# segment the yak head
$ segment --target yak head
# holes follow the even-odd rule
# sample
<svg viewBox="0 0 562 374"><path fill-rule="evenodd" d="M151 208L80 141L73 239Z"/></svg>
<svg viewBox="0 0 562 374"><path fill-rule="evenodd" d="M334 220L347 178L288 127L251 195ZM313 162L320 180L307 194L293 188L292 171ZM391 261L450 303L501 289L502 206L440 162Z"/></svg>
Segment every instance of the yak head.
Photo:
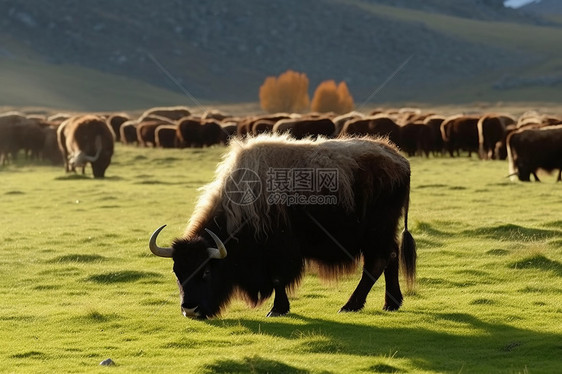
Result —
<svg viewBox="0 0 562 374"><path fill-rule="evenodd" d="M93 163L98 160L101 154L103 147L102 140L101 136L97 135L95 139L95 156L88 156L85 150L78 150L68 156L69 163L72 168L85 166L89 162Z"/></svg>
<svg viewBox="0 0 562 374"><path fill-rule="evenodd" d="M219 238L211 231L206 229L208 237L201 236L191 239L177 239L173 242L172 247L160 247L156 245L156 238L165 225L155 231L151 236L149 246L153 254L161 257L172 258L174 262L173 270L177 278L180 293L181 305L181 310L184 316L192 318L203 319L213 317L219 314L222 306L228 301L232 288L231 283L224 278L225 271L223 270L227 253L225 246ZM214 242L214 247L210 242L209 238Z"/></svg>

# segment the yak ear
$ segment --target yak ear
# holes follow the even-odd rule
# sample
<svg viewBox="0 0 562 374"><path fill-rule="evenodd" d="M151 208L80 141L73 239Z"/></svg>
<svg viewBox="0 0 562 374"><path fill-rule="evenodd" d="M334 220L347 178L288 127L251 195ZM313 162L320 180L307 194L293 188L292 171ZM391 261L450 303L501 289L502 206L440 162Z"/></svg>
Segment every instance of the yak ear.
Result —
<svg viewBox="0 0 562 374"><path fill-rule="evenodd" d="M224 259L227 255L227 251L225 246L218 236L208 229L205 229L215 242L217 248L208 248L209 256L211 258L220 259Z"/></svg>

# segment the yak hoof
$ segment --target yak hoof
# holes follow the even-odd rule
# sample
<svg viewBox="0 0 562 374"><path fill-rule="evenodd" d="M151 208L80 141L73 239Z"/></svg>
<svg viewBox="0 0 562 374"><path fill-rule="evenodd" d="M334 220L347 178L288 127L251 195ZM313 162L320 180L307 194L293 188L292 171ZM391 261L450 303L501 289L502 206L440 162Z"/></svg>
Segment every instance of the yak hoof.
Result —
<svg viewBox="0 0 562 374"><path fill-rule="evenodd" d="M285 313L279 312L277 312L272 310L265 316L268 317L281 317L287 315L288 312L283 312Z"/></svg>
<svg viewBox="0 0 562 374"><path fill-rule="evenodd" d="M359 307L350 307L346 305L347 306L342 307L338 312L339 313L358 312L361 311L363 308L363 306Z"/></svg>
<svg viewBox="0 0 562 374"><path fill-rule="evenodd" d="M400 305L392 304L385 304L383 308L383 310L388 311L395 311L399 309L400 307Z"/></svg>

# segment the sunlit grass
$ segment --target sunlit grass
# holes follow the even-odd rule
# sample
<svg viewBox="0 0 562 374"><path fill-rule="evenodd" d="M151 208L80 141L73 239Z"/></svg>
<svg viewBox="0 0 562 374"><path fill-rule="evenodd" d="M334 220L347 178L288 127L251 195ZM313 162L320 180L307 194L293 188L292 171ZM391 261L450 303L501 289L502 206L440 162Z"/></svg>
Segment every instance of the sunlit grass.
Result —
<svg viewBox="0 0 562 374"><path fill-rule="evenodd" d="M236 300L218 320L194 321L182 317L171 262L151 255L147 248L148 236L158 225L169 224L159 240L165 244L181 234L193 209L199 187L211 180L224 148L196 150L138 149L119 145L105 180L86 178L65 176L62 168L21 163L0 168L0 341L0 371L7 372L177 372L259 372L282 373L399 372L426 373L493 372L514 373L557 372L562 351L562 304L562 184L555 184L555 176L543 176L543 183L509 183L506 162L483 162L465 157L412 159L411 230L418 243L418 277L415 291L406 295L403 307L396 313L383 312L384 279L376 283L361 313L337 314L355 287L359 272L337 283L323 282L309 273L291 297L291 315L280 318L266 318L272 299L253 310ZM113 369L97 366L108 357L117 364Z"/></svg>

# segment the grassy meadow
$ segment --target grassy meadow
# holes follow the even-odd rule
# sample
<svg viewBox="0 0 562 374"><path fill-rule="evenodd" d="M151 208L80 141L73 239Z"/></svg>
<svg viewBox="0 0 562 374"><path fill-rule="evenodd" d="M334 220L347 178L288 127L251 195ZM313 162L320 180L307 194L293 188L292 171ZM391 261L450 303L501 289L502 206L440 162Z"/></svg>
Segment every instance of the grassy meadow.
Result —
<svg viewBox="0 0 562 374"><path fill-rule="evenodd" d="M384 279L379 280L369 295L365 309L361 313L337 314L359 280L359 272L336 283L325 283L309 272L291 298L291 313L287 317L265 318L273 299L252 310L239 300L233 303L221 318L205 321L190 320L181 315L177 288L171 261L153 256L148 249L148 237L160 224L169 224L158 240L162 246L181 234L192 211L199 187L210 181L225 148L175 150L141 149L119 145L104 180L93 180L89 168L86 177L65 174L62 168L19 161L0 170L0 372L29 373L97 372L220 373L242 372L265 373L552 373L560 370L562 339L562 183L555 184L555 175L542 177L543 183L512 183L507 178L507 161L484 162L473 158L412 158L411 231L418 243L418 279L415 291L405 296L404 304L398 312L383 312ZM98 365L109 357L117 364L111 368Z"/></svg>

